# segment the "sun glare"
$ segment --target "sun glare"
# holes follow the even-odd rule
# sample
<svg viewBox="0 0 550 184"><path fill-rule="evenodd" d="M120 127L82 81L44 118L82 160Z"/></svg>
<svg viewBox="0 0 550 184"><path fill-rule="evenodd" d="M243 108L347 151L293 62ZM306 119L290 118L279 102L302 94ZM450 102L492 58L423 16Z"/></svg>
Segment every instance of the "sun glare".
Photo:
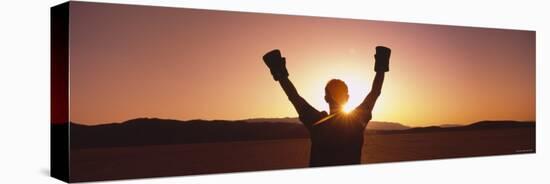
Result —
<svg viewBox="0 0 550 184"><path fill-rule="evenodd" d="M342 111L347 114L348 113L350 113L353 109L353 107L347 104L342 108Z"/></svg>
<svg viewBox="0 0 550 184"><path fill-rule="evenodd" d="M342 112L348 113L354 110L364 99L368 93L369 88L371 83L370 81L371 79L369 75L361 72L365 72L362 70L358 70L346 68L334 73L326 79L339 79L345 82L348 88L349 98L347 102L342 108ZM326 83L322 83L323 87ZM323 99L322 103L326 103Z"/></svg>

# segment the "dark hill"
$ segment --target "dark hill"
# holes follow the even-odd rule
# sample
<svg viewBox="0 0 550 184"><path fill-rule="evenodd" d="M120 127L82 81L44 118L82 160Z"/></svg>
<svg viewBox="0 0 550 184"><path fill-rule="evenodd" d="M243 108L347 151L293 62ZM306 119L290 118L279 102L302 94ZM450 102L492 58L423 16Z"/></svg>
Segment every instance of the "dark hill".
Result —
<svg viewBox="0 0 550 184"><path fill-rule="evenodd" d="M138 118L119 123L115 123L92 126L83 125L75 123L70 123L70 141L71 149L106 147L140 146L151 145L181 144L240 141L308 138L309 134L303 125L287 121L281 122L275 122L271 121L267 122L255 121L251 123L245 120L239 121L213 120L193 120L185 121L150 118ZM367 128L367 133L372 134L424 133L426 132L457 131L476 130L500 128L536 127L534 122L500 121L482 121L465 126L452 127L444 128L436 126L413 128L409 128L396 123L378 124L384 126L395 126L394 129L375 129Z"/></svg>
<svg viewBox="0 0 550 184"><path fill-rule="evenodd" d="M390 122L386 122L370 121L367 126L367 129L372 130L400 130L409 129L410 127L397 123ZM287 117L285 118L260 118L241 120L243 121L251 123L263 122L292 123L301 124L301 123L298 118L294 117L294 118Z"/></svg>
<svg viewBox="0 0 550 184"><path fill-rule="evenodd" d="M453 131L458 131L479 130L490 129L513 128L535 128L536 124L534 121L482 121L474 123L464 126L457 126L443 127L439 126L417 127L399 131L393 130L372 131L374 132L372 133L385 134L408 133L423 133L430 132Z"/></svg>
<svg viewBox="0 0 550 184"><path fill-rule="evenodd" d="M299 138L307 138L309 135L306 129L302 125L293 123L245 123L241 121L231 121L215 120L211 121L201 120L180 121L176 120L138 118L121 123L116 123L93 126L88 126L71 123L70 129L71 139L71 149L98 147L140 146L147 145L180 144L216 142L280 139Z"/></svg>

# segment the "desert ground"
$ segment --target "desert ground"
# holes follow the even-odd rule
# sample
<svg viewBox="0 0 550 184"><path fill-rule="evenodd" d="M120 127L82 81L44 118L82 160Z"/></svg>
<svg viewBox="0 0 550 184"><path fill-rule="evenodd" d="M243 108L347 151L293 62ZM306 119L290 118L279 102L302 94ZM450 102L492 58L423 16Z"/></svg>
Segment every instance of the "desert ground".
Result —
<svg viewBox="0 0 550 184"><path fill-rule="evenodd" d="M297 168L304 168L308 167L310 139L283 139L279 140L249 141L216 143L141 146L131 147L95 148L72 149L70 160L71 171L70 176L72 182L86 181L168 176L221 173L230 172L267 170ZM477 156L483 156L507 154L530 153L535 153L535 127L523 127L521 128L513 128L444 132L385 134L366 134L363 148L362 163L366 164L374 163L420 160Z"/></svg>

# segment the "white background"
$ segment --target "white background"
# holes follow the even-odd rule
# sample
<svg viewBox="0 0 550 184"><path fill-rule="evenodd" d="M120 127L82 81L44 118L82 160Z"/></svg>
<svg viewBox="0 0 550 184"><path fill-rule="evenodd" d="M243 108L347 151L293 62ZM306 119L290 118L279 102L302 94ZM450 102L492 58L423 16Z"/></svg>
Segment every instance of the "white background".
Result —
<svg viewBox="0 0 550 184"><path fill-rule="evenodd" d="M143 0L103 1L112 2L181 7L259 12L382 20L498 28L537 30L537 154L532 154L405 162L313 169L301 169L178 177L111 181L107 183L275 183L461 183L549 183L550 162L548 145L549 101L549 73L550 35L548 21L550 7L543 1L526 0L520 1L485 1L465 0L452 2L416 0L412 1L379 0L370 2L366 1L349 1L337 0L324 2L312 1L270 0L194 1L167 1L157 2ZM49 176L49 7L64 2L55 0L1 2L0 9L0 153L0 183L63 183Z"/></svg>

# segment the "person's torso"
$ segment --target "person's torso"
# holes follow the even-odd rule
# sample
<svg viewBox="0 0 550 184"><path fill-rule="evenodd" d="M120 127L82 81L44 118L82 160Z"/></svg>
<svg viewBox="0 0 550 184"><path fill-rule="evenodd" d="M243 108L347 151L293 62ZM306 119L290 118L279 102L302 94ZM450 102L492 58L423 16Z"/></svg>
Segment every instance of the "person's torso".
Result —
<svg viewBox="0 0 550 184"><path fill-rule="evenodd" d="M364 128L370 118L366 119L361 117L343 113L337 113L327 119L323 122L309 128L311 142L310 165L315 166L345 165L350 164L359 164L361 159L361 153L364 137Z"/></svg>

